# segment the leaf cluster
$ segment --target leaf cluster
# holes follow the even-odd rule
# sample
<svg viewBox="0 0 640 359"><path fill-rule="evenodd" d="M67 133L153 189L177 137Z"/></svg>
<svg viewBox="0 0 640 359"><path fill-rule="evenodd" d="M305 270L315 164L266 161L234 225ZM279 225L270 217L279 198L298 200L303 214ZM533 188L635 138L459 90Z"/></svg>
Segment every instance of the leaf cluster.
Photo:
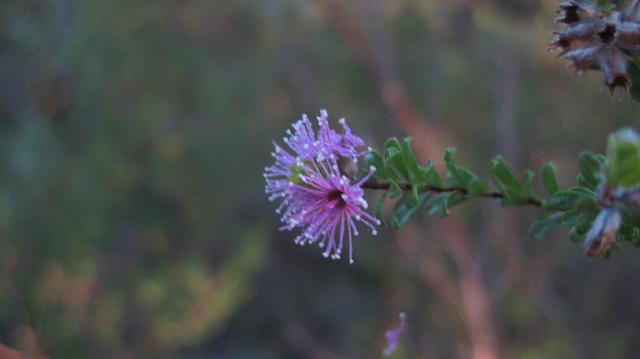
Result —
<svg viewBox="0 0 640 359"><path fill-rule="evenodd" d="M384 203L389 200L395 201L390 223L396 228L403 226L414 214L421 212L443 218L449 215L451 208L471 198L479 197L500 198L503 206L512 205L528 205L541 203L539 197L534 191L531 184L534 175L533 171L525 171L520 178L513 174L501 156L497 156L490 163L490 172L494 190L474 172L468 168L458 165L455 159L456 148L448 148L444 155L444 163L447 170L445 176L440 175L432 159L424 166L420 165L412 150L411 139L407 138L401 141L396 138L390 138L385 142L383 152L371 150L365 158L366 165L378 168L374 178L377 182L388 184L388 188L377 201L375 214L385 224L381 214Z"/></svg>
<svg viewBox="0 0 640 359"><path fill-rule="evenodd" d="M579 157L579 165L580 171L577 177L578 185L565 190L558 190L553 164L546 164L542 171L543 182L551 198L542 205L537 221L529 228L529 236L533 239L540 239L550 232L555 226L560 224L567 228L571 239L580 242L584 240L600 210L599 195L603 181L603 175L607 170L607 161L604 156L587 152L582 152ZM632 241L636 246L640 246L640 216L625 208L620 208L623 215L622 223L616 237L616 241Z"/></svg>

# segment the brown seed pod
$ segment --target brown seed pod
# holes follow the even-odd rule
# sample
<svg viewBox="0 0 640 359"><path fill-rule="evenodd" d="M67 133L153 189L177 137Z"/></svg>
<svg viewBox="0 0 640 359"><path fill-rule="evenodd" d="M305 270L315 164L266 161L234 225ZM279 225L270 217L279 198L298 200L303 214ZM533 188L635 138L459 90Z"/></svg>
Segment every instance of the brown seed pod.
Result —
<svg viewBox="0 0 640 359"><path fill-rule="evenodd" d="M640 24L638 20L640 9L640 0L636 0L624 11L607 12L584 0L569 0L559 4L558 15L555 21L560 24L560 28L552 31L554 37L550 44L551 50L560 49L559 56L563 57L569 61L571 67L580 73L598 66L603 73L603 83L613 95L618 88L628 90L631 84L631 79L628 74L628 63L631 59L629 55L640 51Z"/></svg>
<svg viewBox="0 0 640 359"><path fill-rule="evenodd" d="M587 234L584 245L585 251L585 256L589 258L593 258L601 256L610 250L617 249L618 245L615 239L621 224L621 215L617 209L607 208L603 208L592 224L591 228Z"/></svg>

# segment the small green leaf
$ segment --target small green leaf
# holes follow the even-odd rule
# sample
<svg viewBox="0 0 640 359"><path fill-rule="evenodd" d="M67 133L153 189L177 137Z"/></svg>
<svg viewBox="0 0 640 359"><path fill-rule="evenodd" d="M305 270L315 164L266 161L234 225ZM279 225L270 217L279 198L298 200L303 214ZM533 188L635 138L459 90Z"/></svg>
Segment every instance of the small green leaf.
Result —
<svg viewBox="0 0 640 359"><path fill-rule="evenodd" d="M420 168L411 147L411 137L406 137L401 144L402 149L402 153L405 165L408 171L409 181L413 184L420 184L420 180L421 176L420 172Z"/></svg>
<svg viewBox="0 0 640 359"><path fill-rule="evenodd" d="M594 211L592 212L582 212L577 218L575 224L573 228L578 234L582 235L586 234L589 230L599 211Z"/></svg>
<svg viewBox="0 0 640 359"><path fill-rule="evenodd" d="M442 187L442 181L438 173L434 163L431 159L426 169L421 169L421 173L422 181L427 184L431 186L438 187Z"/></svg>
<svg viewBox="0 0 640 359"><path fill-rule="evenodd" d="M401 153L398 149L393 147L388 147L390 148L385 148L384 153L384 160L389 163L393 162L396 158L400 158L401 154Z"/></svg>
<svg viewBox="0 0 640 359"><path fill-rule="evenodd" d="M582 241L584 237L584 233L579 233L577 232L575 227L572 227L569 233L571 241L580 242Z"/></svg>
<svg viewBox="0 0 640 359"><path fill-rule="evenodd" d="M473 177L469 183L468 188L469 194L473 196L481 196L489 192L489 189L487 185L481 180L477 177Z"/></svg>
<svg viewBox="0 0 640 359"><path fill-rule="evenodd" d="M555 213L544 219L540 220L536 222L530 227L529 232L529 237L535 240L541 239L543 237L556 225L561 222L562 214L560 213Z"/></svg>
<svg viewBox="0 0 640 359"><path fill-rule="evenodd" d="M395 137L391 137L387 139L384 144L384 149L386 150L389 148L394 148L398 150L399 151L401 151L401 145L399 140Z"/></svg>
<svg viewBox="0 0 640 359"><path fill-rule="evenodd" d="M419 205L419 201L420 196L419 192L419 188L417 185L413 185L412 188L410 196L408 200L408 207L415 207Z"/></svg>
<svg viewBox="0 0 640 359"><path fill-rule="evenodd" d="M562 224L570 228L574 226L577 220L581 213L580 211L576 210L571 210L564 212L564 213L561 220Z"/></svg>
<svg viewBox="0 0 640 359"><path fill-rule="evenodd" d="M451 193L442 193L435 196L432 200L427 203L426 208L426 213L429 215L435 215L441 218L447 217L449 213L448 204L449 197Z"/></svg>
<svg viewBox="0 0 640 359"><path fill-rule="evenodd" d="M574 208L578 200L582 198L593 198L594 193L589 190L582 187L575 187L568 190L560 191L556 192L550 199L546 204L547 207L555 209L562 211L566 211Z"/></svg>
<svg viewBox="0 0 640 359"><path fill-rule="evenodd" d="M460 192L452 192L449 197L448 200L448 207L449 209L460 203L461 203L467 199L466 195Z"/></svg>
<svg viewBox="0 0 640 359"><path fill-rule="evenodd" d="M441 218L448 216L450 208L466 199L465 195L459 192L450 192L446 193L441 193L433 197L433 199L426 204L426 211L428 215L435 215Z"/></svg>
<svg viewBox="0 0 640 359"><path fill-rule="evenodd" d="M502 156L498 156L490 162L490 167L492 179L497 188L504 194L506 198L512 201L517 202L521 201L525 196L520 184L509 168L505 164Z"/></svg>
<svg viewBox="0 0 640 359"><path fill-rule="evenodd" d="M471 171L458 167L455 163L455 156L456 150L453 146L446 149L445 156L444 155L445 164L448 170L449 174L449 180L454 186L464 188L466 189L471 178L473 174Z"/></svg>
<svg viewBox="0 0 640 359"><path fill-rule="evenodd" d="M621 241L625 241L636 242L640 241L640 228L635 227L627 225L628 224L622 224L618 232L617 236L617 240Z"/></svg>
<svg viewBox="0 0 640 359"><path fill-rule="evenodd" d="M616 8L616 4L613 2L609 0L596 0L596 5L602 10L607 12L610 11L614 10Z"/></svg>
<svg viewBox="0 0 640 359"><path fill-rule="evenodd" d="M377 172L382 171L385 169L384 160L382 156L379 152L375 150L371 150L365 157L365 163L367 167L374 166L377 170Z"/></svg>
<svg viewBox="0 0 640 359"><path fill-rule="evenodd" d="M603 161L593 154L588 152L582 152L579 156L580 173L577 178L579 185L595 190L598 184L598 178L603 168Z"/></svg>
<svg viewBox="0 0 640 359"><path fill-rule="evenodd" d="M532 185L532 181L535 175L534 171L529 170L525 170L523 174L522 186L527 197L539 200L539 196L534 192Z"/></svg>
<svg viewBox="0 0 640 359"><path fill-rule="evenodd" d="M543 165L541 172L542 180L545 188L550 195L552 195L559 191L559 187L557 183L555 166L552 162L548 162Z"/></svg>
<svg viewBox="0 0 640 359"><path fill-rule="evenodd" d="M402 150L401 145L398 139L394 137L388 139L385 143L384 148L384 158L386 163L390 165L393 169L399 173L408 180L410 180L409 173L408 169L402 154Z"/></svg>
<svg viewBox="0 0 640 359"><path fill-rule="evenodd" d="M412 216L420 210L431 194L424 193L420 195L417 205L413 206L405 205L401 205L397 206L394 211L394 215L392 221L393 226L397 229L401 228Z"/></svg>
<svg viewBox="0 0 640 359"><path fill-rule="evenodd" d="M609 136L608 146L607 147L608 173L607 178L611 184L628 187L640 184L640 136L633 130L629 128L625 128Z"/></svg>
<svg viewBox="0 0 640 359"><path fill-rule="evenodd" d="M390 188L388 192L389 197L395 197L403 193L402 189L400 187L396 181L391 179L388 179L390 184Z"/></svg>
<svg viewBox="0 0 640 359"><path fill-rule="evenodd" d="M585 197L594 197L597 195L595 191L589 188L582 186L577 186L569 189L569 190Z"/></svg>

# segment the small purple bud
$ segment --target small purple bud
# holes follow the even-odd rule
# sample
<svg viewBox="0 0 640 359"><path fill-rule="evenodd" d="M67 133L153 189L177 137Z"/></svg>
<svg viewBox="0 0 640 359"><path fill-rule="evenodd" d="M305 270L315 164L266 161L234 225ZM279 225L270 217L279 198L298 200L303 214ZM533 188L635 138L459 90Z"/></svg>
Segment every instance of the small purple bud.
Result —
<svg viewBox="0 0 640 359"><path fill-rule="evenodd" d="M405 330L406 326L406 315L403 311L399 314L400 324L396 329L389 330L385 332L385 336L387 340L387 346L384 348L383 353L384 356L390 356L394 353L398 346L399 340L401 333Z"/></svg>

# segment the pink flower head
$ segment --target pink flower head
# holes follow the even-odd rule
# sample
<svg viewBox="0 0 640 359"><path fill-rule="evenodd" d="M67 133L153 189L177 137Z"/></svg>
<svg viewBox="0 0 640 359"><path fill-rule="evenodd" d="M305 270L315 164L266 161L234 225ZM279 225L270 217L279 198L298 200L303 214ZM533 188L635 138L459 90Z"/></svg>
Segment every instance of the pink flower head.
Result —
<svg viewBox="0 0 640 359"><path fill-rule="evenodd" d="M265 169L266 186L265 190L271 201L282 197L282 202L275 212L283 214L281 219L285 224L280 230L302 229L301 234L296 237L295 242L300 245L317 242L320 247L324 248L323 255L338 260L347 241L349 246L349 260L353 263L353 254L352 239L359 234L355 222L361 222L370 228L373 234L377 233L374 225L380 225L379 221L364 211L367 207L367 202L363 199L364 192L361 186L374 172L375 168L370 168L370 173L358 181L351 181L349 177L342 172L338 163L339 159L350 158L354 163L363 153L356 148L364 144L360 138L352 134L344 120L340 121L344 130L342 135L329 128L326 111L321 111L318 121L320 129L316 135L306 115L293 125L294 132L288 131L289 136L284 140L295 155L293 155L276 144L273 155L276 160L274 165Z"/></svg>
<svg viewBox="0 0 640 359"><path fill-rule="evenodd" d="M292 125L293 130L287 130L288 137L282 138L294 154L284 149L274 142L275 151L270 154L276 159L276 163L272 166L265 168L264 176L267 183L264 191L270 195L268 199L272 201L278 198L285 198L280 207L286 206L286 198L289 194L288 183L291 177L296 175L296 171L300 171L305 162L310 163L318 158L328 158L331 154L343 158L351 158L354 162L367 152L358 151L357 148L365 144L360 137L353 135L345 120L340 118L339 122L343 128L344 133L340 134L330 128L328 121L328 114L326 110L321 110L317 119L320 130L316 134L311 123L306 115Z"/></svg>
<svg viewBox="0 0 640 359"><path fill-rule="evenodd" d="M339 260L346 241L349 246L349 261L353 264L353 248L352 239L359 234L355 222L360 222L371 229L373 235L377 234L375 226L381 224L378 220L364 211L368 206L363 197L364 192L361 186L374 172L375 168L371 166L369 174L353 184L346 176L341 175L335 156L331 155L328 160L314 162L309 166L305 166L305 173L299 176L301 183L289 182L293 199L282 218L286 225L280 229L302 228L302 233L296 237L295 243L301 245L318 242L319 247L324 248L323 256Z"/></svg>

